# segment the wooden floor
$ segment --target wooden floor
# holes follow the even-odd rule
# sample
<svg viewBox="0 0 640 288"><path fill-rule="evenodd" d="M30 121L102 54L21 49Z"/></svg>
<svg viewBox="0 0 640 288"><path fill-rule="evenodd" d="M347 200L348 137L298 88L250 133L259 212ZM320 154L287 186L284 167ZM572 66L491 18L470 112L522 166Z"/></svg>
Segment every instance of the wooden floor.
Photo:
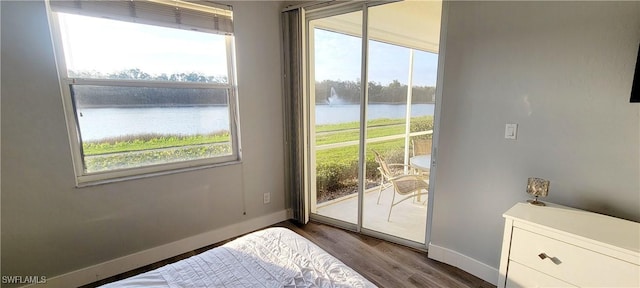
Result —
<svg viewBox="0 0 640 288"><path fill-rule="evenodd" d="M308 239L349 266L380 287L495 287L495 286L472 275L452 266L429 259L426 253L371 237L312 222L303 226L299 226L289 221L285 221L274 225L288 228ZM181 260L223 244L229 241L225 241L174 257L169 259L87 285L82 287L94 287L136 275Z"/></svg>

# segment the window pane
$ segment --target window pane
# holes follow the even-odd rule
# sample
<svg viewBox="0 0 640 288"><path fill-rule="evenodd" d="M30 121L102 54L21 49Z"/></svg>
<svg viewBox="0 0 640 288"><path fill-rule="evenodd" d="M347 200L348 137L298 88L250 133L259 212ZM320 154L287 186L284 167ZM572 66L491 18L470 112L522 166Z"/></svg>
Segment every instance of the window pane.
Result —
<svg viewBox="0 0 640 288"><path fill-rule="evenodd" d="M375 138L395 135L400 136L405 133L407 105L407 85L409 74L409 58L410 49L395 45L369 40L369 62L368 66L369 72L369 97L367 111L367 132L368 138ZM387 6L379 6L380 9Z"/></svg>
<svg viewBox="0 0 640 288"><path fill-rule="evenodd" d="M424 139L426 141L421 141L424 152L414 150L412 155L426 154L430 154L431 150L434 127L435 91L437 70L438 54L418 50L414 50L414 56L413 61L414 67L413 76L411 122L411 132L422 132L427 134L415 136L410 140Z"/></svg>
<svg viewBox="0 0 640 288"><path fill-rule="evenodd" d="M356 195L358 186L358 154L360 134L358 130L360 121L361 83L361 51L362 41L360 37L318 28L314 28L311 33L314 55L312 66L314 70L315 94L315 103L313 107L315 116L315 129L316 145L312 148L315 154L315 189L311 201L315 202L312 206L311 213L330 217L351 223L357 223L357 208L341 206L332 206L328 204L347 199ZM326 27L329 23L343 19L362 19L362 11L361 11L310 21L310 27ZM359 20L352 24L354 29L358 30L362 25ZM338 145L334 148L323 146L325 145ZM341 213L335 213L338 209Z"/></svg>
<svg viewBox="0 0 640 288"><path fill-rule="evenodd" d="M68 77L111 79L163 80L168 81L222 83L228 83L226 36L222 35L177 29L99 18L59 13L61 36L64 49Z"/></svg>
<svg viewBox="0 0 640 288"><path fill-rule="evenodd" d="M411 117L433 116L434 112L435 100L436 78L437 72L438 54L418 50L414 50L414 63L412 95L412 100L413 108Z"/></svg>
<svg viewBox="0 0 640 288"><path fill-rule="evenodd" d="M228 89L131 87L80 85L72 85L71 90L76 110L84 157L84 170L88 173L174 162L232 155L230 116Z"/></svg>

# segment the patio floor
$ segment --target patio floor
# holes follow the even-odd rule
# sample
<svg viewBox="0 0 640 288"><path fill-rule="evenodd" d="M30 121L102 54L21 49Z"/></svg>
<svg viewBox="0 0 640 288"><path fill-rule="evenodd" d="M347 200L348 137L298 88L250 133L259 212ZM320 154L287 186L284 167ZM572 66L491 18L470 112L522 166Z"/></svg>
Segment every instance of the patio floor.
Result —
<svg viewBox="0 0 640 288"><path fill-rule="evenodd" d="M412 199L409 199L393 207L390 221L387 221L389 209L394 191L392 187L383 190L380 200L380 204L376 204L378 193L378 187L365 190L363 209L363 227L369 229L388 234L420 243L424 243L426 230L427 207L426 203L427 195L421 195L421 202L417 202ZM341 220L352 223L357 223L357 200L356 193L348 196L318 204L316 213L325 216ZM396 201L402 198L397 195Z"/></svg>

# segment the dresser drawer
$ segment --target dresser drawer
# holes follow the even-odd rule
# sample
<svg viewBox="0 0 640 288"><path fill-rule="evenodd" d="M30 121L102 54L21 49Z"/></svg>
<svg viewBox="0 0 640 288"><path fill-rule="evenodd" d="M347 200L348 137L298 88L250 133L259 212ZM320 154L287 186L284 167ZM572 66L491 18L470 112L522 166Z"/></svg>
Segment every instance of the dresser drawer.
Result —
<svg viewBox="0 0 640 288"><path fill-rule="evenodd" d="M506 283L506 288L514 288L543 287L576 287L560 280L527 267L515 262L509 261L508 276Z"/></svg>
<svg viewBox="0 0 640 288"><path fill-rule="evenodd" d="M617 287L638 287L640 283L640 266L623 261L570 244L518 228L514 226L512 237L509 259L522 264L540 272L578 286ZM511 263L508 269L508 277L511 278Z"/></svg>

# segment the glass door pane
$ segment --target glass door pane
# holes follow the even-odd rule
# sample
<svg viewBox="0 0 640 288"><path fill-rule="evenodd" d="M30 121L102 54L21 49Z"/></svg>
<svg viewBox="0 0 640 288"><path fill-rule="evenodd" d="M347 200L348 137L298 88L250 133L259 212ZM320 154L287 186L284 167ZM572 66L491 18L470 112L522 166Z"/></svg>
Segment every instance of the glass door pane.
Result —
<svg viewBox="0 0 640 288"><path fill-rule="evenodd" d="M442 3L437 1L404 1L368 7L366 20L362 12L343 12L347 9L357 10L362 8L354 6L319 11L308 19L308 90L309 96L308 124L309 190L311 218L352 228L422 248L426 241L428 219L427 215L431 144L435 98L440 22ZM389 180L398 175L409 175L416 181L409 184L422 188L415 191L405 191ZM366 47L362 47L362 22L367 23ZM367 89L367 100L362 102L362 89ZM323 16L338 10L339 15ZM421 168L417 169L409 164L420 164ZM359 172L363 172L364 179L359 179ZM361 73L366 62L366 74ZM360 7L374 4L362 3ZM364 147L360 145L365 136Z"/></svg>
<svg viewBox="0 0 640 288"><path fill-rule="evenodd" d="M429 160L431 155L434 126L434 112L436 103L435 94L435 88L438 58L438 53L415 50L413 58L414 67L413 74L412 100L411 123L411 139L412 143L419 143L416 150L412 150L411 156L429 155ZM429 176L429 171L425 171L424 175ZM428 156L422 156L425 160Z"/></svg>
<svg viewBox="0 0 640 288"><path fill-rule="evenodd" d="M430 147L425 147L427 141L413 141L414 139L430 137L433 127L433 99L435 88L435 79L437 65L430 66L428 60L437 59L437 54L426 52L433 45L429 39L438 39L439 35L425 35L426 26L425 16L434 14L433 9L440 11L440 6L435 6L431 3L406 1L370 7L368 11L368 84L366 160L367 187L363 194L363 206L362 227L371 230L419 243L424 245L427 225L427 204L429 165L423 165L423 169L416 169L408 166L414 157L420 154L425 155L419 148L430 151ZM419 188L405 190L404 184ZM389 181L393 177L405 181ZM437 20L439 30L439 13ZM376 153L380 156L376 160ZM420 156L421 159L429 156Z"/></svg>
<svg viewBox="0 0 640 288"><path fill-rule="evenodd" d="M361 63L362 47L361 32L362 12L358 11L309 21L309 55L310 123L309 127L311 159L311 213L348 223L357 224L358 214L358 179L361 101Z"/></svg>

